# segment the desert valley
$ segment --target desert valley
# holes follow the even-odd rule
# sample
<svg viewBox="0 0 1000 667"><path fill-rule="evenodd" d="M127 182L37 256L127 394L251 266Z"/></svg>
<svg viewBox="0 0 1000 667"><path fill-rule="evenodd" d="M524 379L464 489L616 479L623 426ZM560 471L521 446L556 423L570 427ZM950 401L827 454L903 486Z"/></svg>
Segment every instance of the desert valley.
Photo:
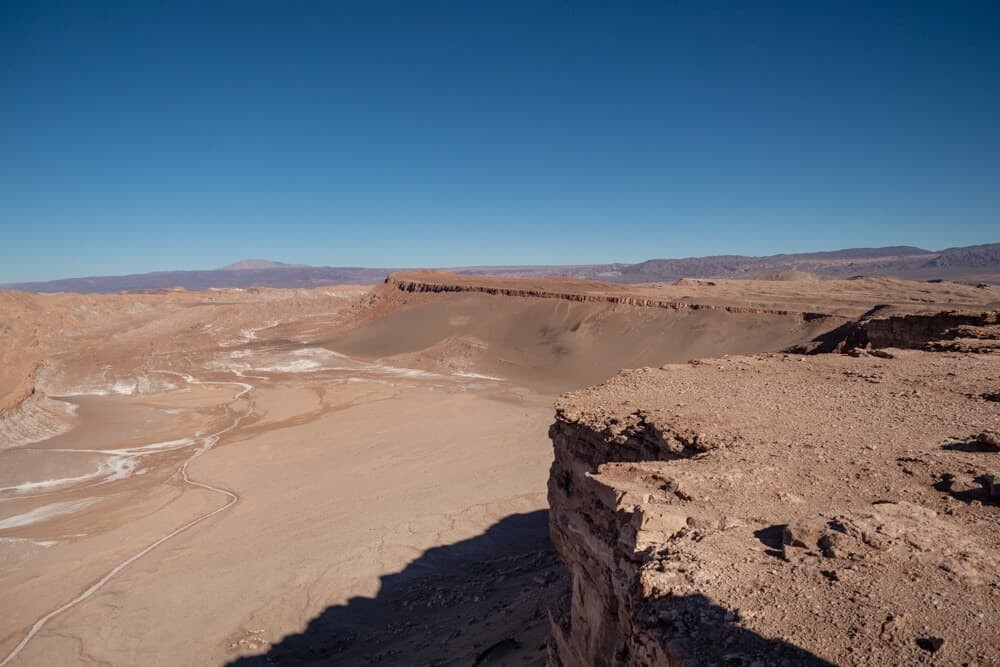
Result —
<svg viewBox="0 0 1000 667"><path fill-rule="evenodd" d="M994 623L1000 604L997 515L1000 433L1000 288L990 283L907 280L885 276L822 278L801 273L758 280L692 279L623 285L560 277L498 277L426 271L394 274L378 285L269 288L174 289L114 294L0 292L0 591L0 663L5 665L530 664L864 664L894 661L985 665L1000 661Z"/></svg>
<svg viewBox="0 0 1000 667"><path fill-rule="evenodd" d="M46 2L11 0L0 8L0 667L842 667L1000 666L1000 2L302 2Z"/></svg>

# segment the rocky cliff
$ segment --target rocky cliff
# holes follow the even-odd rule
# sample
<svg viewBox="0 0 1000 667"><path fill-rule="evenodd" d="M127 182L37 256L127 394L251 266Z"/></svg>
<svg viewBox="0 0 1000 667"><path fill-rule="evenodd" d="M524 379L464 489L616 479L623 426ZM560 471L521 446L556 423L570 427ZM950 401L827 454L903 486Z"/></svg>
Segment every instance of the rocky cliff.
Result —
<svg viewBox="0 0 1000 667"><path fill-rule="evenodd" d="M602 385L563 396L550 432L555 454L549 481L550 528L555 547L572 575L572 594L566 609L552 618L550 665L815 664L996 664L1000 659L992 622L1000 605L1000 539L995 530L1000 420L995 401L1000 355L894 350L890 357L837 355L739 357L623 372Z"/></svg>
<svg viewBox="0 0 1000 667"><path fill-rule="evenodd" d="M599 429L584 426L579 415L561 407L550 433L556 452L549 480L550 530L556 548L572 575L571 605L562 619L553 622L549 664L560 665L667 664L678 657L654 623L647 623L646 599L654 592L644 587L641 574L647 550L667 541L687 526L688 516L678 509L646 503L650 493L677 493L666 478L649 480L649 488L637 487L632 494L594 475L601 466L613 462L664 461L690 456L712 447L695 434L660 431L639 412Z"/></svg>
<svg viewBox="0 0 1000 667"><path fill-rule="evenodd" d="M858 319L846 323L810 343L794 347L791 351L805 353L821 353L893 347L898 348L947 350L958 351L987 351L998 348L1000 341L1000 311L947 311L924 313L896 314L887 312L888 308L876 307Z"/></svg>
<svg viewBox="0 0 1000 667"><path fill-rule="evenodd" d="M0 291L0 417L20 404L35 392L35 380L43 356L37 334L37 325L32 317L38 309L31 296L10 292Z"/></svg>
<svg viewBox="0 0 1000 667"><path fill-rule="evenodd" d="M831 317L824 313L750 306L713 304L661 299L632 294L616 286L606 285L613 293L599 293L593 286L601 286L601 283L577 281L583 289L574 291L545 289L538 287L518 287L514 281L507 280L511 285L495 284L475 281L464 276L451 275L449 280L437 281L432 279L409 277L405 274L393 274L386 279L385 284L398 291L412 293L445 293L470 292L512 297L523 297L557 299L569 301L618 304L631 306L691 311L712 310L738 313L786 316L809 320Z"/></svg>

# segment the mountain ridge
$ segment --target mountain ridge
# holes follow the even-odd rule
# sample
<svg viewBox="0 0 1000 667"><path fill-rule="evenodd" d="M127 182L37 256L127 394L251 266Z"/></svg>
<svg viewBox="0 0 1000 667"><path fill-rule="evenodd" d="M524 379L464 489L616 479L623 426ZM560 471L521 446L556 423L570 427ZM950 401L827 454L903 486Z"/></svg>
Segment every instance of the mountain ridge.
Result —
<svg viewBox="0 0 1000 667"><path fill-rule="evenodd" d="M663 259L655 258L636 263L551 265L467 266L450 269L457 273L469 275L563 276L623 283L640 283L672 281L684 278L745 278L778 276L789 271L843 278L867 274L889 275L915 279L943 279L1000 282L1000 242L932 251L912 246L895 246L778 254L765 256L725 255ZM180 287L191 290L258 287L303 288L342 284L367 284L382 281L391 273L408 267L381 268L314 266L279 262L263 259L243 259L218 269L185 271L162 271L138 274L95 276L3 284L0 288L39 292L70 292L93 293L165 289Z"/></svg>

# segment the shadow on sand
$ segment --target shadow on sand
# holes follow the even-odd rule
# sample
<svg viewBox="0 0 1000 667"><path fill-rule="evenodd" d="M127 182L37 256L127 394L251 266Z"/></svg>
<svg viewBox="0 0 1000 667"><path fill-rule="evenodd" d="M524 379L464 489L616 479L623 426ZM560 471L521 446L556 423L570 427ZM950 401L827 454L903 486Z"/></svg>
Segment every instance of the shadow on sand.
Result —
<svg viewBox="0 0 1000 667"><path fill-rule="evenodd" d="M505 517L474 538L427 550L399 572L383 576L377 597L353 597L346 604L331 606L309 622L304 632L287 636L264 654L239 658L228 664L232 667L258 667L264 665L451 665L544 664L548 624L547 610L568 592L568 580L549 539L547 510Z"/></svg>
<svg viewBox="0 0 1000 667"><path fill-rule="evenodd" d="M399 572L383 576L379 592L375 598L356 597L341 605L330 606L311 621L303 632L287 636L263 654L236 658L228 667L257 667L265 665L545 665L549 629L548 611L568 607L569 579L549 540L547 510L507 516L476 537L429 550ZM673 599L670 606L697 624L704 624L702 637L725 635L728 655L721 664L741 665L764 657L766 664L822 665L830 664L795 646L766 638L722 620L729 612L697 595Z"/></svg>

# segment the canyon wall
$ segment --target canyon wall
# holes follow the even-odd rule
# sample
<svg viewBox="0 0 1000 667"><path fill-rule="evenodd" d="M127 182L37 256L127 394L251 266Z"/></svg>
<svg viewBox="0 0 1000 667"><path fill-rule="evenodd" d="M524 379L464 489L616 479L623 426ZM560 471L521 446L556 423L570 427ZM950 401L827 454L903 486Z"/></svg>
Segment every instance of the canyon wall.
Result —
<svg viewBox="0 0 1000 667"><path fill-rule="evenodd" d="M981 351L995 347L994 342L1000 335L1000 316L997 311L946 311L927 313L899 314L881 314L882 308L878 307L856 320L850 321L827 333L810 343L794 347L791 351L805 353L817 353L840 352L858 349L874 349L891 347L917 349L921 348L950 349L957 351Z"/></svg>
<svg viewBox="0 0 1000 667"><path fill-rule="evenodd" d="M694 434L659 431L637 414L610 427L596 427L576 414L561 408L550 431L555 451L548 487L551 535L557 550L572 575L571 600L564 616L552 620L549 665L666 665L681 657L671 652L655 621L649 623L646 605L653 591L643 589L641 571L648 558L647 550L686 527L690 517L678 510L646 503L649 492L678 493L666 479L650 480L649 488L636 488L637 494L615 486L596 476L598 468L605 463L677 459L687 457L711 448Z"/></svg>
<svg viewBox="0 0 1000 667"><path fill-rule="evenodd" d="M484 284L469 281L464 276L457 280L446 282L409 278L394 274L386 278L386 285L403 292L418 293L474 292L500 296L557 299L571 301L618 304L631 306L680 310L712 310L736 313L788 316L809 320L831 317L826 313L744 306L709 304L651 298L624 293L603 293L579 291L563 291Z"/></svg>

